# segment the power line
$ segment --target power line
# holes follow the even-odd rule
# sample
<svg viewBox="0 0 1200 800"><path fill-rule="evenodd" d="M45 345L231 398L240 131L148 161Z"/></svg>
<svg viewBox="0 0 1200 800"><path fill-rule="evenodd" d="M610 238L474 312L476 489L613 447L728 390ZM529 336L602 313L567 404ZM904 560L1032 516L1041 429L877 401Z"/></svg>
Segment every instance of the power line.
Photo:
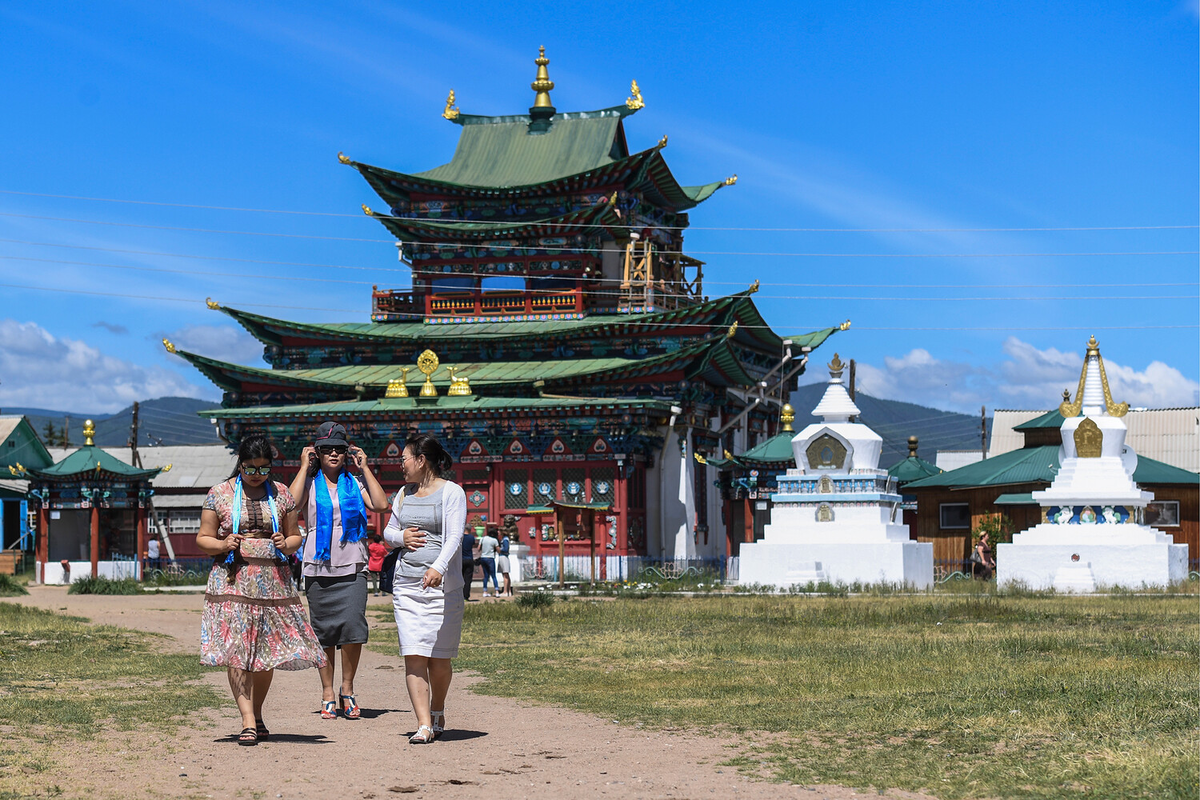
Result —
<svg viewBox="0 0 1200 800"><path fill-rule="evenodd" d="M972 228L844 228L776 227L698 226L620 225L606 225L605 227L626 229L659 228L666 230L695 230L765 232L846 233L911 233L1058 232L1135 231L1150 230L1191 230L1200 227L1196 225L1100 226L1022 227ZM193 204L69 195L0 189L3 194L60 199L207 210L345 218L363 220L371 218L361 214ZM481 220L437 219L438 223L461 223L476 224ZM559 223L564 227L591 227L590 223Z"/></svg>
<svg viewBox="0 0 1200 800"><path fill-rule="evenodd" d="M896 259L977 258L1086 257L1099 256L1103 257L1200 255L1200 251L1160 251L1104 252L941 254L877 253L833 253L738 251L677 251L661 249L654 251L661 255L752 256L769 257L818 258L875 258ZM172 226L44 216L0 211L0 216L8 217L134 228L202 233L349 242L394 244L396 240L330 236ZM611 249L562 246L554 248L505 244L502 249L510 250L544 252L550 249L573 254L615 252ZM411 243L431 247L459 247L463 242L434 242L422 241Z"/></svg>

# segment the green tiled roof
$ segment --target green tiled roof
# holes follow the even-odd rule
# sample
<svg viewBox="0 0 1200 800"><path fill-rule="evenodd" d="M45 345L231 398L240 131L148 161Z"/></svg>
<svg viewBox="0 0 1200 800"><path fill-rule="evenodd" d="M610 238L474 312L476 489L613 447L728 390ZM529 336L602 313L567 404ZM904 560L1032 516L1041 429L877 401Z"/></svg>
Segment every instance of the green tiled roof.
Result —
<svg viewBox="0 0 1200 800"><path fill-rule="evenodd" d="M118 459L96 446L87 445L72 453L60 461L44 469L38 470L30 470L29 474L40 478L62 479L97 471L131 479L143 478L148 479L155 476L160 472L160 468L148 469L139 469Z"/></svg>
<svg viewBox="0 0 1200 800"><path fill-rule="evenodd" d="M423 400L413 397L284 406L217 409L198 412L200 416L217 419L294 418L351 418L357 416L377 417L389 414L428 415L521 412L578 412L597 413L607 409L646 409L668 414L672 401L647 399L569 398L538 397L534 398L498 398L475 395L450 397L444 395L435 399Z"/></svg>
<svg viewBox="0 0 1200 800"><path fill-rule="evenodd" d="M794 464L794 456L791 445L793 439L796 434L792 432L782 432L764 441L747 451L736 456L736 460L740 465L749 466L788 464L789 466Z"/></svg>
<svg viewBox="0 0 1200 800"><path fill-rule="evenodd" d="M621 224L621 219L606 202L588 208L552 217L534 220L495 222L443 222L421 218L396 217L377 214L373 215L393 234L403 241L426 239L442 241L447 239L485 241L517 235L528 236L552 236L563 233L584 234L591 230L605 226Z"/></svg>
<svg viewBox="0 0 1200 800"><path fill-rule="evenodd" d="M1052 482L1059 468L1058 446L1047 445L1012 451L908 484L906 490L933 488L964 489L962 488ZM1200 484L1200 475L1139 455L1137 468L1133 474L1134 481L1141 485Z"/></svg>
<svg viewBox="0 0 1200 800"><path fill-rule="evenodd" d="M900 486L905 486L910 483L932 476L940 474L944 472L934 464L914 456L910 456L894 464L888 471L889 475L896 478Z"/></svg>
<svg viewBox="0 0 1200 800"><path fill-rule="evenodd" d="M1064 419L1058 410L1053 410L1034 419L1013 427L1013 430L1019 431L1023 431L1039 429L1058 429L1062 426Z"/></svg>
<svg viewBox="0 0 1200 800"><path fill-rule="evenodd" d="M999 495L994 502L995 505L1037 505L1037 503L1033 498L1031 493L1007 493Z"/></svg>

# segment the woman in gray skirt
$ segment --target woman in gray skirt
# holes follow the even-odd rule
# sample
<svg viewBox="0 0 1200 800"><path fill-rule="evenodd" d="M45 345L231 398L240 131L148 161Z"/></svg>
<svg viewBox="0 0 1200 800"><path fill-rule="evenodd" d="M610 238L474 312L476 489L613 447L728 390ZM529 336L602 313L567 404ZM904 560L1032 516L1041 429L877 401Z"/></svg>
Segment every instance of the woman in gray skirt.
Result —
<svg viewBox="0 0 1200 800"><path fill-rule="evenodd" d="M339 708L347 719L358 719L362 714L354 693L354 680L363 644L369 639L365 609L367 601L367 511L382 512L388 510L387 496L370 470L363 450L349 445L344 425L327 421L318 428L315 444L302 450L302 468L289 487L298 507L305 509L308 533L303 546L303 572L311 624L327 656L327 665L319 670L322 686L322 718L335 719ZM342 677L341 688L335 702L334 681L334 648L341 648ZM362 475L361 481L349 472L351 468Z"/></svg>
<svg viewBox="0 0 1200 800"><path fill-rule="evenodd" d="M402 548L395 570L393 600L401 655L405 660L406 683L418 726L409 743L418 744L433 742L445 730L445 703L452 676L451 660L458 652L465 601L462 593L463 579L459 566L462 540L466 519L466 497L461 487L440 477L452 468L452 460L434 436L425 433L409 438L402 455L406 485L396 496L384 537L389 545Z"/></svg>

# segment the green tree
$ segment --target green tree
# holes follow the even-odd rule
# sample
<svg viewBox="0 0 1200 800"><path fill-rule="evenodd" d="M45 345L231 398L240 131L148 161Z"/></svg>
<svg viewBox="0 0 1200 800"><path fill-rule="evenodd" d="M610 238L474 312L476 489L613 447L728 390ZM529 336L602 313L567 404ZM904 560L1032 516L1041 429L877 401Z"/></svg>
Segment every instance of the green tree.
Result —
<svg viewBox="0 0 1200 800"><path fill-rule="evenodd" d="M993 548L997 543L1010 543L1015 532L1015 526L1011 519L1001 513L996 513L981 518L978 524L972 531L972 545L978 542L980 536L984 533L988 533Z"/></svg>
<svg viewBox="0 0 1200 800"><path fill-rule="evenodd" d="M51 421L47 421L42 432L42 438L44 446L49 447L54 447L58 446L61 438L60 432L55 427Z"/></svg>

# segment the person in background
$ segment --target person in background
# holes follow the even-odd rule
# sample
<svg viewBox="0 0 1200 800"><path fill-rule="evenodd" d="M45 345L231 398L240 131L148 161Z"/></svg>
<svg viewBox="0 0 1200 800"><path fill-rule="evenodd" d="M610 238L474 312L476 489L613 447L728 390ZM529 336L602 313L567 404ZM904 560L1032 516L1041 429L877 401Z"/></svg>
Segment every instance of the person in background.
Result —
<svg viewBox="0 0 1200 800"><path fill-rule="evenodd" d="M238 464L231 478L211 489L204 502L196 545L214 559L206 590L201 632L201 663L206 666L226 666L231 689L244 726L238 737L238 744L251 747L270 736L261 712L276 669L293 670L326 666L326 657L310 625L288 570L286 558L302 544L296 525L295 502L284 484L269 481L273 448L264 433L248 431L238 445Z"/></svg>
<svg viewBox="0 0 1200 800"><path fill-rule="evenodd" d="M373 589L373 596L379 596L381 592L381 572L389 550L379 534L371 533L369 537L368 550L368 573Z"/></svg>
<svg viewBox="0 0 1200 800"><path fill-rule="evenodd" d="M990 535L988 531L983 531L980 535L971 557L973 575L986 580L991 579L996 567L992 548L990 544Z"/></svg>
<svg viewBox="0 0 1200 800"><path fill-rule="evenodd" d="M147 566L151 569L159 569L161 566L160 560L161 556L160 551L160 544L157 536L152 536L147 544L146 557L148 562Z"/></svg>
<svg viewBox="0 0 1200 800"><path fill-rule="evenodd" d="M497 561L497 569L503 579L503 584L500 594L507 596L513 596L512 585L510 575L510 563L509 559L510 547L511 542L506 528L502 528L500 532L500 536Z"/></svg>
<svg viewBox="0 0 1200 800"><path fill-rule="evenodd" d="M445 703L452 676L452 658L458 654L465 602L459 592L457 562L461 560L462 538L466 520L466 498L462 487L440 476L449 472L454 463L439 441L429 433L409 437L402 454L406 485L393 502L393 512L384 533L385 542L403 550L396 568L393 601L400 651L405 663L407 689L418 726L409 739L410 744L428 744L440 736L445 728Z"/></svg>
<svg viewBox="0 0 1200 800"><path fill-rule="evenodd" d="M483 570L483 597L489 597L488 586L489 576L495 590L495 597L500 595L496 572L496 553L499 547L499 542L490 530L487 530L480 542L480 563Z"/></svg>
<svg viewBox="0 0 1200 800"><path fill-rule="evenodd" d="M369 639L366 616L368 551L366 546L367 510L381 512L388 510L387 496L369 468L364 451L348 443L345 426L329 420L318 427L314 446L305 447L300 458L303 466L293 480L290 491L304 510L309 532L303 544L303 571L312 625L329 661L320 671L322 690L321 718L336 719L339 708L345 719L357 719L362 715L354 691L354 681L363 644ZM334 675L334 649L341 649L342 681L335 705ZM361 474L361 482L351 471Z"/></svg>
<svg viewBox="0 0 1200 800"><path fill-rule="evenodd" d="M470 529L464 529L461 548L462 557L461 566L464 600L469 601L476 561L474 555L476 544L476 538Z"/></svg>

